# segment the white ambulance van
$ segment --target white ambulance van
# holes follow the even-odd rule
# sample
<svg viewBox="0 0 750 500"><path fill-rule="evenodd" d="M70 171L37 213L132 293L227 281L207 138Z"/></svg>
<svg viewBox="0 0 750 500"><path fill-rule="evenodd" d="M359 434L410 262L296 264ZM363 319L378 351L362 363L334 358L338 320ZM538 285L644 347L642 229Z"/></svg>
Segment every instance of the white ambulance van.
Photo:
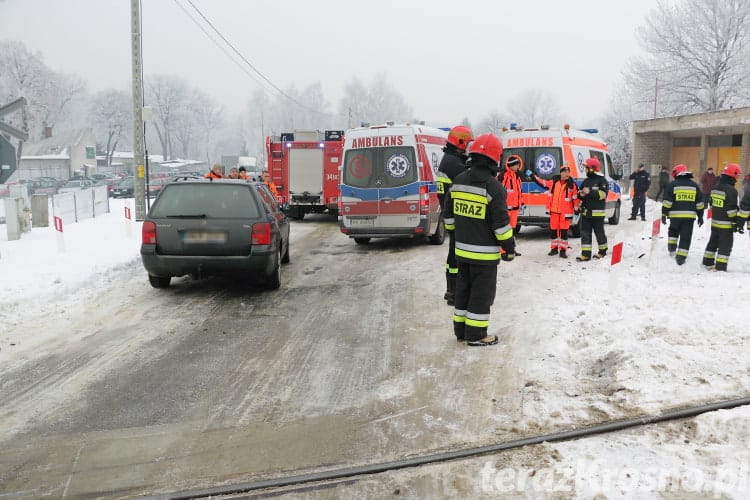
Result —
<svg viewBox="0 0 750 500"><path fill-rule="evenodd" d="M436 174L447 138L447 131L419 124L387 124L354 128L346 131L340 179L340 194L338 212L340 230L360 244L366 244L373 238L400 237L425 238L434 244L443 244L445 233L437 193Z"/></svg>
<svg viewBox="0 0 750 500"><path fill-rule="evenodd" d="M522 194L517 231L523 226L549 227L549 215L546 210L549 192L537 184L527 172L531 172L544 179L549 179L554 175L559 174L560 166L565 165L570 166L570 175L580 185L586 175L583 164L586 159L594 157L600 161L602 172L609 185L609 191L606 201L606 213L609 224L615 225L619 223L621 207L621 188L615 181L621 179L621 173L614 166L606 144L593 129L578 130L566 126L558 128L544 126L537 128L521 128L513 127L502 132L503 154L500 164L504 166L512 156L521 159ZM571 228L572 237L580 237L580 229L575 218Z"/></svg>

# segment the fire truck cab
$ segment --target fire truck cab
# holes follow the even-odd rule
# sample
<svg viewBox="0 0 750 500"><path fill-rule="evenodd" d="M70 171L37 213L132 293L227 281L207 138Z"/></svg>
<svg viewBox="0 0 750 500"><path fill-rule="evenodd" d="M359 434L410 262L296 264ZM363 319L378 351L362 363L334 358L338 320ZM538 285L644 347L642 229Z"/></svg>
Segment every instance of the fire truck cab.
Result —
<svg viewBox="0 0 750 500"><path fill-rule="evenodd" d="M606 201L606 211L609 224L615 225L619 223L621 204L621 188L615 181L621 179L621 173L614 168L606 143L596 135L597 131L593 129L577 130L566 125L561 128L551 128L547 126L521 129L513 126L501 134L503 146L502 167L512 157L517 157L521 160L522 194L517 231L523 226L549 227L549 214L546 209L549 192L534 182L533 173L545 180L557 175L562 165L570 166L570 175L580 185L586 174L583 164L586 159L593 157L599 159L602 169L602 173L609 184L609 191ZM575 238L581 235L577 217L571 226L571 233Z"/></svg>
<svg viewBox="0 0 750 500"><path fill-rule="evenodd" d="M322 133L318 131L299 131L283 133L278 136L267 136L266 143L269 173L279 193L278 200L287 214L293 218L302 219L308 213L336 213L338 206L339 170L344 140L343 130L328 130Z"/></svg>
<svg viewBox="0 0 750 500"><path fill-rule="evenodd" d="M434 244L443 244L445 233L437 192L436 174L447 138L447 131L419 124L396 124L389 122L382 125L354 128L346 131L340 186L339 226L342 232L355 240L359 244L367 244L371 238L394 237L424 237Z"/></svg>

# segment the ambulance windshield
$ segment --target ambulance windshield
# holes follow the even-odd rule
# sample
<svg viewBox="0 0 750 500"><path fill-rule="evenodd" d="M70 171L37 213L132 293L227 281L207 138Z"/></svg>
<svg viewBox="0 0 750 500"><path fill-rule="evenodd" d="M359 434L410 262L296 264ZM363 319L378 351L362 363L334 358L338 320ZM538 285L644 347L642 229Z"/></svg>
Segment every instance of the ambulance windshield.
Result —
<svg viewBox="0 0 750 500"><path fill-rule="evenodd" d="M519 156L522 160L522 165L518 172L524 181L532 181L531 176L526 174L529 170L544 179L549 179L554 175L559 174L559 169L562 163L562 149L554 147L530 147L526 148L512 148L504 149L500 165L504 165L506 160L513 155Z"/></svg>
<svg viewBox="0 0 750 500"><path fill-rule="evenodd" d="M403 186L418 181L417 167L413 147L398 147L366 148L348 150L345 155L342 176L342 183L349 186L364 188L389 188Z"/></svg>

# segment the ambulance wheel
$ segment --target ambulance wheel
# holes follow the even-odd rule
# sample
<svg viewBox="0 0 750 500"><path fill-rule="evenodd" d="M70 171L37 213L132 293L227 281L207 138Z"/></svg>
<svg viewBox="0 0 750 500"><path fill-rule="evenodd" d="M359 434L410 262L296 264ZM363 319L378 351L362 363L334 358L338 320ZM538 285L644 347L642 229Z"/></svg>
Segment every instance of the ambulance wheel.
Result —
<svg viewBox="0 0 750 500"><path fill-rule="evenodd" d="M429 243L435 245L442 245L444 241L446 232L442 217L441 215L438 222L438 225L435 232L428 238Z"/></svg>
<svg viewBox="0 0 750 500"><path fill-rule="evenodd" d="M620 202L618 201L615 207L615 210L613 216L608 219L608 223L611 225L616 225L619 223L620 215Z"/></svg>
<svg viewBox="0 0 750 500"><path fill-rule="evenodd" d="M369 237L355 237L354 239L356 243L360 245L364 245L369 243L370 239Z"/></svg>
<svg viewBox="0 0 750 500"><path fill-rule="evenodd" d="M575 238L580 238L581 234L581 232L580 223L570 227L571 232L571 236Z"/></svg>

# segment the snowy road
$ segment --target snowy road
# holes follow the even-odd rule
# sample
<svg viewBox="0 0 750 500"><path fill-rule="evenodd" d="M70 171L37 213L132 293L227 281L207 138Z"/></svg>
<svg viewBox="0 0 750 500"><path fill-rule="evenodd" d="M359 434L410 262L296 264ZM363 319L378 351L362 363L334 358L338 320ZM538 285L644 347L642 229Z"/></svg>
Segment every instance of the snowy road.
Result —
<svg viewBox="0 0 750 500"><path fill-rule="evenodd" d="M0 376L0 426L13 432L4 437L0 477L3 491L36 494L133 494L207 486L203 478L234 479L312 468L325 464L359 464L392 459L422 451L434 451L476 440L489 416L510 423L520 407L520 395L510 345L468 353L473 374L466 374L466 347L451 340L450 309L438 300L443 291L442 275L433 271L443 263L445 248L407 241L377 241L362 247L340 234L334 221L323 217L295 224L292 263L283 269L284 287L270 294L219 279L197 282L179 280L167 291L150 289L139 261L121 271L107 290L69 310L13 326L20 331L44 330L49 339ZM482 379L502 381L466 392L466 386ZM488 414L469 418L465 408Z"/></svg>

